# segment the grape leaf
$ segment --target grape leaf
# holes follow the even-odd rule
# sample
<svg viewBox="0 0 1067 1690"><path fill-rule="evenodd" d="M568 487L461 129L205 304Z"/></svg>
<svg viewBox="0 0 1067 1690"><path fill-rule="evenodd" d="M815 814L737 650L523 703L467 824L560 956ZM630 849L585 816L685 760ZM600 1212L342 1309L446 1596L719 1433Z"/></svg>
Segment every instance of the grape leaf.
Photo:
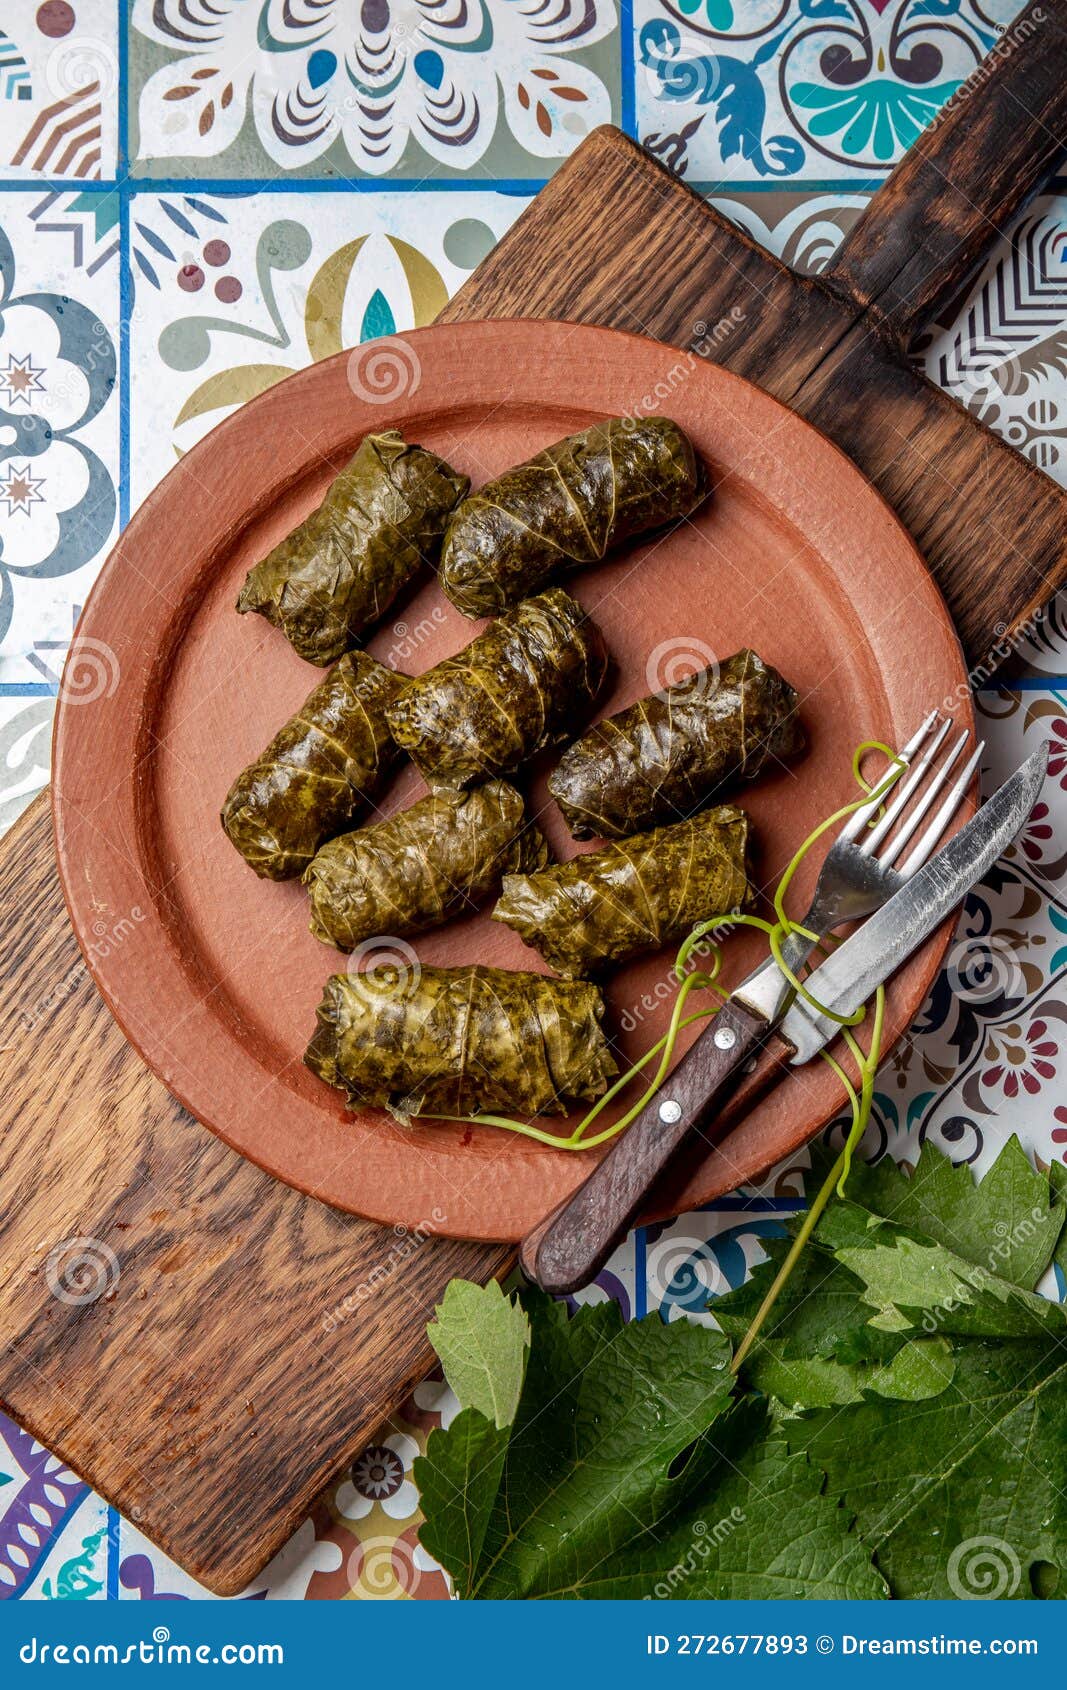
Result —
<svg viewBox="0 0 1067 1690"><path fill-rule="evenodd" d="M794 1408L811 1408L860 1402L868 1392L898 1401L917 1402L939 1394L951 1380L955 1365L950 1344L943 1338L907 1339L889 1361L846 1364L831 1359L793 1358L783 1353L783 1344L760 1343L746 1368L746 1379L756 1389Z"/></svg>
<svg viewBox="0 0 1067 1690"><path fill-rule="evenodd" d="M790 1276L763 1329L759 1347L772 1343L783 1360L889 1361L904 1341L902 1335L882 1332L871 1326L871 1309L861 1301L863 1283L818 1246L817 1239L810 1242ZM720 1327L737 1342L744 1336L772 1283L793 1240L787 1238L762 1240L769 1259L756 1267L745 1284L712 1300L709 1306Z"/></svg>
<svg viewBox="0 0 1067 1690"><path fill-rule="evenodd" d="M1065 1192L1051 1185L1048 1175L1034 1169L1014 1134L979 1183L966 1163L956 1166L927 1141L916 1165L910 1172L887 1157L873 1166L856 1163L846 1185L847 1201L952 1251L956 1256L1026 1290L1033 1290L1048 1266L1065 1226Z"/></svg>
<svg viewBox="0 0 1067 1690"><path fill-rule="evenodd" d="M442 1303L435 1310L436 1319L426 1330L442 1365L446 1379L463 1408L474 1408L501 1429L514 1421L523 1382L530 1336L529 1321L520 1306L504 1294L497 1280L482 1286L455 1279L448 1284Z"/></svg>
<svg viewBox="0 0 1067 1690"><path fill-rule="evenodd" d="M849 1238L855 1214L842 1204L827 1219L822 1241L836 1247L837 1260L863 1282L863 1300L875 1310L871 1323L887 1331L920 1330L960 1336L1028 1338L1045 1329L1067 1335L1067 1320L1062 1306L1004 1280L937 1245L931 1245L883 1222L874 1224L857 1244Z"/></svg>
<svg viewBox="0 0 1067 1690"><path fill-rule="evenodd" d="M842 1500L898 1599L972 1596L1030 1598L1043 1563L1058 1569L1058 1591L1067 1589L1067 1438L1067 1352L1062 1345L1041 1340L958 1345L952 1384L930 1401L905 1408L872 1398L858 1406L814 1411L781 1426L791 1451L804 1452L827 1474L829 1495Z"/></svg>
<svg viewBox="0 0 1067 1690"><path fill-rule="evenodd" d="M904 1342L916 1336L1028 1338L1045 1329L1056 1334L1067 1326L1064 1309L1027 1289L1045 1271L1063 1227L1062 1194L1046 1175L1034 1171L1015 1140L1010 1140L980 1185L967 1167L956 1168L931 1145L925 1146L915 1173L908 1175L887 1159L871 1168L858 1164L849 1176L846 1199L835 1199L824 1214L744 1368L748 1381L798 1407L856 1400L865 1388L900 1396L891 1360ZM770 1261L757 1268L749 1282L710 1305L719 1324L735 1340L747 1330L790 1244L776 1239L769 1247ZM777 1364L831 1362L855 1369L851 1380L839 1370L795 1365L771 1375ZM813 1159L813 1179L824 1179L832 1159L823 1146ZM882 1363L883 1372L872 1374L871 1363ZM958 1252L941 1241L955 1238Z"/></svg>
<svg viewBox="0 0 1067 1690"><path fill-rule="evenodd" d="M427 1514L421 1541L453 1575L458 1595L482 1598L821 1597L1063 1596L1067 1591L1067 1321L1063 1307L1037 1296L1031 1287L1050 1265L1067 1262L1063 1217L1067 1180L1058 1169L1036 1174L1013 1140L981 1183L927 1146L910 1178L889 1165L853 1170L846 1198L831 1202L748 1358L740 1381L729 1375L730 1342L746 1331L790 1242L776 1239L749 1284L710 1304L722 1330L652 1318L626 1325L613 1303L584 1309L575 1316L534 1292L522 1296L530 1320L528 1361L521 1314L502 1312L502 1294L453 1293L469 1327L488 1306L497 1338L459 1380L480 1401L432 1436L415 1472ZM518 1400L511 1427L495 1422L496 1409Z"/></svg>
<svg viewBox="0 0 1067 1690"><path fill-rule="evenodd" d="M509 1428L501 1428L477 1409L465 1409L451 1421L447 1433L433 1432L428 1441L426 1455L415 1461L415 1474L424 1520L419 1533L422 1546L451 1573L460 1595L469 1593L482 1552L486 1530L496 1502L509 1442Z"/></svg>
<svg viewBox="0 0 1067 1690"><path fill-rule="evenodd" d="M421 1541L451 1573L461 1596L531 1599L644 1595L878 1597L886 1590L843 1511L820 1495L821 1475L802 1457L791 1456L780 1438L767 1439L767 1406L754 1400L731 1406L729 1346L723 1335L685 1322L666 1324L656 1315L627 1326L613 1303L575 1313L535 1293L524 1293L533 1338L519 1407L502 1462L498 1431L473 1411L432 1435L414 1470L426 1517ZM786 1504L794 1511L788 1532L782 1529Z"/></svg>

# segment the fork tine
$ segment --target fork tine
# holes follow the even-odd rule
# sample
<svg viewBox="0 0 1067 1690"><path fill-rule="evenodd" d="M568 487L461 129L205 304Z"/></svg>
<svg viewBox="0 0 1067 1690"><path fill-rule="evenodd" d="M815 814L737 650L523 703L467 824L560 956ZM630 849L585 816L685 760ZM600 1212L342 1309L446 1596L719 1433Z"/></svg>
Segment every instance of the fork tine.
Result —
<svg viewBox="0 0 1067 1690"><path fill-rule="evenodd" d="M913 764L900 786L893 791L892 800L887 806L883 815L873 826L866 830L858 849L867 855L872 855L894 825L924 780L953 724L953 719L947 716L918 761Z"/></svg>
<svg viewBox="0 0 1067 1690"><path fill-rule="evenodd" d="M837 837L842 842L853 841L868 823L886 797L884 791L881 797L870 801L854 812L844 825ZM941 714L936 708L927 717L917 731L897 755L904 765L898 772L895 779L899 779L905 772L911 760L929 734ZM875 787L883 784L880 780Z"/></svg>
<svg viewBox="0 0 1067 1690"><path fill-rule="evenodd" d="M951 747L944 761L915 802L908 810L896 834L879 854L879 859L883 867L889 867L895 862L931 807L935 799L947 782L952 770L965 748L970 737L969 729L965 729Z"/></svg>
<svg viewBox="0 0 1067 1690"><path fill-rule="evenodd" d="M907 878L923 865L929 857L964 796L979 765L985 746L984 742L980 742L960 773L942 804L904 862L897 871L903 878Z"/></svg>

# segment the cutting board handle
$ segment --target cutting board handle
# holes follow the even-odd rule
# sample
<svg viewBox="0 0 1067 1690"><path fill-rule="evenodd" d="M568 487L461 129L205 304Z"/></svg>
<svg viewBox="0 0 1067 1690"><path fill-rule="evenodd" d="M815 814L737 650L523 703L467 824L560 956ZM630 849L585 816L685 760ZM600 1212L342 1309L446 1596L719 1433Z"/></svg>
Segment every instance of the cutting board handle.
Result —
<svg viewBox="0 0 1067 1690"><path fill-rule="evenodd" d="M996 238L1052 172L1067 143L1067 0L1034 0L1003 31L995 47L904 156L850 232L822 279L873 314L904 346L961 289Z"/></svg>

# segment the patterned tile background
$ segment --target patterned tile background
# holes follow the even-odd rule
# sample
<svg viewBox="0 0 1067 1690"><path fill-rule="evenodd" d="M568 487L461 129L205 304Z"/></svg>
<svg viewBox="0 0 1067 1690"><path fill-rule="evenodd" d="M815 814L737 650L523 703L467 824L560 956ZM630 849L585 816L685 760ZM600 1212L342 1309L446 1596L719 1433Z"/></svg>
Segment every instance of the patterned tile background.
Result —
<svg viewBox="0 0 1067 1690"><path fill-rule="evenodd" d="M46 780L54 686L79 607L119 525L187 447L235 406L294 369L344 346L430 320L559 161L594 124L613 117L757 238L801 267L824 265L871 191L1019 9L1009 0L559 0L547 8L530 0L332 0L6 0L0 12L0 826L7 826ZM979 1166L1013 1130L1040 1160L1067 1159L1067 624L1054 605L979 698L989 784L1001 778L1040 734L1057 741L1053 779L1024 839L969 901L948 964L914 1030L881 1073L869 1148L908 1156L924 1138ZM1048 473L1067 485L1067 180L1036 203L992 256L967 299L916 349L928 372ZM446 1597L445 1580L416 1546L411 1460L453 1404L444 1386L422 1387L243 1598ZM197 1587L25 1433L0 1416L0 1594L69 1599L195 1596ZM708 1294L738 1282L803 1192L802 1158L763 1188L631 1237L589 1296L616 1296L628 1312L702 1318Z"/></svg>

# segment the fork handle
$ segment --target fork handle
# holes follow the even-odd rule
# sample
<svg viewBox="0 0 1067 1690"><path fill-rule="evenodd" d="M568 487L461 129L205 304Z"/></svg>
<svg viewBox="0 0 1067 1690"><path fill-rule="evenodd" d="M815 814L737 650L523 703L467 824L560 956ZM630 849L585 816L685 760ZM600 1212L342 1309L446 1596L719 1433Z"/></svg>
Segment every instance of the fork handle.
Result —
<svg viewBox="0 0 1067 1690"><path fill-rule="evenodd" d="M646 1108L612 1146L580 1187L524 1240L519 1257L524 1273L545 1291L556 1296L575 1291L591 1281L642 1208L649 1190L676 1157L695 1141L740 1080L743 1068L770 1033L770 1022L728 1000Z"/></svg>

